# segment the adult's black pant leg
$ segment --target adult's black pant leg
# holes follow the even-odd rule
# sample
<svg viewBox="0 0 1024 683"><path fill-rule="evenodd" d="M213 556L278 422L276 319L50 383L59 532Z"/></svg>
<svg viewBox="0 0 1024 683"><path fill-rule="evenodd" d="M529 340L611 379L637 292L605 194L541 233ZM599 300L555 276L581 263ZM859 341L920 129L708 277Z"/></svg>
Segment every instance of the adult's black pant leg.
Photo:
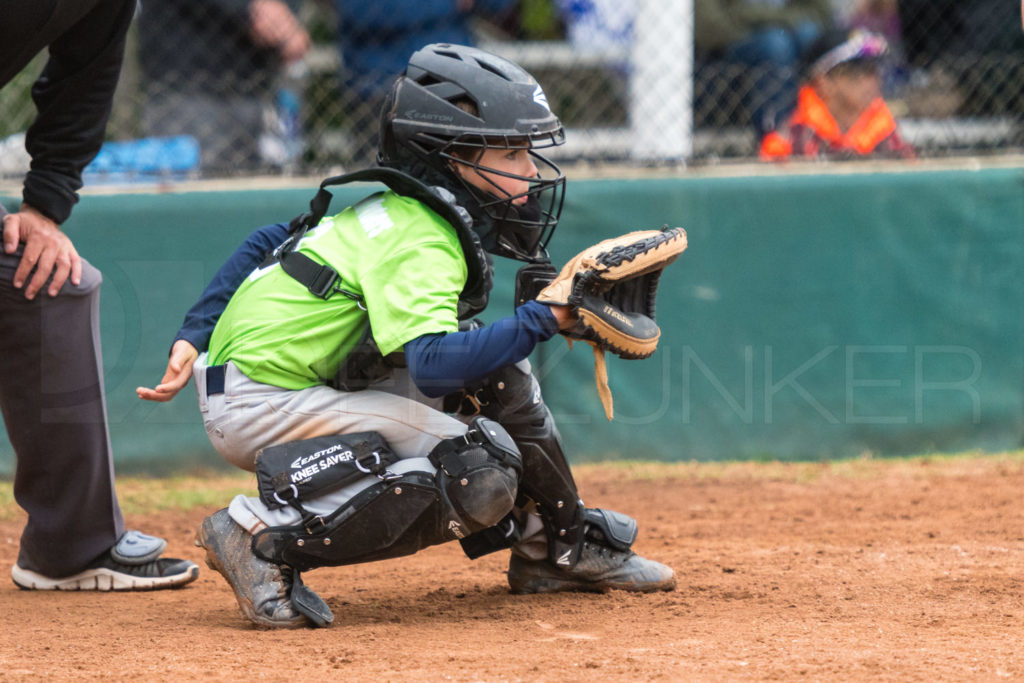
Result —
<svg viewBox="0 0 1024 683"><path fill-rule="evenodd" d="M13 288L12 280L21 254L0 254L0 408L16 457L14 492L17 502L28 514L28 522L22 534L18 562L23 568L56 577L77 573L114 544L125 528L114 489L112 460L104 394L99 327L99 293L102 277L99 271L84 261L81 285L66 283L57 297L50 298L43 287L32 302L25 299L23 290Z"/></svg>

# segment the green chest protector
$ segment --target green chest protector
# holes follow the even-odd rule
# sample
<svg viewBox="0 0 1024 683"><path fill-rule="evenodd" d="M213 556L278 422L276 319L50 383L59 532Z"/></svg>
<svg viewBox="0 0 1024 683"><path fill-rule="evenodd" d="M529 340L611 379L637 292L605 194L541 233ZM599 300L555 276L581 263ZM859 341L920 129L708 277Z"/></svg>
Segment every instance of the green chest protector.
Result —
<svg viewBox="0 0 1024 683"><path fill-rule="evenodd" d="M466 211L454 203L454 196L442 188L432 188L413 177L395 169L380 167L367 169L325 179L310 203L310 210L296 217L289 223L289 237L265 258L261 267L279 263L286 274L305 286L314 296L326 300L336 294L352 299L362 309L367 310L362 296L346 288L338 272L328 264L322 264L295 249L306 232L319 224L328 211L332 196L326 188L356 182L380 182L396 193L419 201L443 218L456 231L467 265L467 280L458 300L458 319L466 320L484 311L493 283L493 267L472 226L472 220ZM346 358L335 377L328 381L329 386L346 391L362 390L388 376L394 367L404 367L404 353L400 351L384 356L379 352L368 323L359 341Z"/></svg>
<svg viewBox="0 0 1024 683"><path fill-rule="evenodd" d="M278 261L287 274L304 285L313 295L325 300L338 293L354 300L365 310L361 296L344 288L338 273L327 264L322 264L294 249L307 231L319 224L328 211L332 196L326 188L356 182L380 182L398 194L414 199L424 204L448 222L456 232L467 264L467 280L458 302L458 317L462 321L485 310L493 282L493 269L489 258L481 246L479 238L472 229L472 220L466 211L454 203L454 197L442 188L432 188L410 175L395 169L378 167L327 178L320 185L316 194L310 202L310 210L294 218L289 225L289 237L266 257L260 267L266 267Z"/></svg>

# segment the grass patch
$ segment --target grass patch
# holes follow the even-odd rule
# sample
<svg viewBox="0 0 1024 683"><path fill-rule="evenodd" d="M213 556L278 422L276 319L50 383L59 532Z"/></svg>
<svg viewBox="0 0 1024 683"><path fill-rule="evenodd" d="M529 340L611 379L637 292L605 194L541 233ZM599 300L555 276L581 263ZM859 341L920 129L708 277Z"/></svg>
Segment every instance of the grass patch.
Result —
<svg viewBox="0 0 1024 683"><path fill-rule="evenodd" d="M0 521L8 521L14 518L17 513L18 508L14 500L12 483L9 481L0 481Z"/></svg>
<svg viewBox="0 0 1024 683"><path fill-rule="evenodd" d="M256 489L255 475L245 472L232 473L215 472L164 477L117 477L116 488L122 511L127 515L139 515L167 511L184 511L202 507L214 509L225 506L232 497L238 494L254 495ZM0 481L0 521L14 520L21 512L14 499L12 481Z"/></svg>
<svg viewBox="0 0 1024 683"><path fill-rule="evenodd" d="M133 515L164 511L189 510L202 507L219 509L227 504L231 498L238 494L255 495L256 489L255 475L247 472L229 473L218 472L206 475L179 475L168 477L118 477L116 486L123 513Z"/></svg>
<svg viewBox="0 0 1024 683"><path fill-rule="evenodd" d="M899 458L875 458L870 456L823 462L762 462L742 461L694 462L609 461L576 465L573 470L580 479L609 479L619 481L712 480L721 481L777 481L793 483L810 483L827 478L870 479L897 478L924 478L942 476L963 476L1019 473L1024 470L1024 450L999 453L970 452L950 454L929 454ZM214 472L164 477L117 477L117 492L123 511L129 515L141 515L164 511L185 511L200 507L212 509L222 507L236 494L255 495L255 475L245 472L229 473ZM11 481L0 481L0 521L11 521L21 514L13 496Z"/></svg>
<svg viewBox="0 0 1024 683"><path fill-rule="evenodd" d="M957 476L994 472L1007 473L1024 471L1024 450L999 453L987 453L976 451L948 454L931 454L894 458L876 458L868 455L852 458L827 461L753 461L745 460L706 462L691 461L676 463L645 461L611 461L574 466L574 472L605 478L632 480L736 480L781 481L795 483L809 483L825 478L835 477L853 479L892 477Z"/></svg>

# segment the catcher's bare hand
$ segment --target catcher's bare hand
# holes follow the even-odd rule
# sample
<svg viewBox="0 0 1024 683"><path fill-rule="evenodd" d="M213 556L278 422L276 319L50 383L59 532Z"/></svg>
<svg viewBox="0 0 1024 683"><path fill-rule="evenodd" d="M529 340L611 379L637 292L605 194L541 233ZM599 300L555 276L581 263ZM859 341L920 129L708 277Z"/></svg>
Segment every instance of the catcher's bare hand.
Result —
<svg viewBox="0 0 1024 683"><path fill-rule="evenodd" d="M56 296L69 277L72 283L77 286L81 282L82 261L72 242L55 222L27 204L22 204L19 212L5 216L3 220L3 244L5 253L12 254L18 249L19 241L24 243L23 253L12 282L17 289L25 286L24 292L26 299L32 300L53 274L47 293L52 297ZM26 285L26 280L34 267L36 271Z"/></svg>
<svg viewBox="0 0 1024 683"><path fill-rule="evenodd" d="M569 329L575 325L578 319L576 314L571 306L559 305L549 305L549 308L555 317L559 324L559 330L562 331Z"/></svg>
<svg viewBox="0 0 1024 683"><path fill-rule="evenodd" d="M199 355L197 349L186 340L178 340L173 345L166 370L160 384L153 388L139 387L135 390L140 399L159 402L167 402L174 398L177 394L188 382L192 375L193 364Z"/></svg>

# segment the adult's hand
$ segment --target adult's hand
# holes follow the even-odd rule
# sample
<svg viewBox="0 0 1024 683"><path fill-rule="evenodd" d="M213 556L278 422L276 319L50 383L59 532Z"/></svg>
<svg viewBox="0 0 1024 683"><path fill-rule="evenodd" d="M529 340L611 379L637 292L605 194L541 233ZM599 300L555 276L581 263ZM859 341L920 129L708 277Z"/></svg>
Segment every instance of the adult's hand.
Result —
<svg viewBox="0 0 1024 683"><path fill-rule="evenodd" d="M139 387L135 390L140 399L159 402L167 402L174 398L177 394L188 382L192 375L193 364L198 356L198 351L192 344L180 338L172 347L167 367L160 384L153 388Z"/></svg>
<svg viewBox="0 0 1024 683"><path fill-rule="evenodd" d="M310 37L286 4L280 0L252 0L249 6L252 39L257 45L276 49L285 63L290 63L302 58L310 48Z"/></svg>
<svg viewBox="0 0 1024 683"><path fill-rule="evenodd" d="M50 297L56 296L69 277L72 283L77 286L81 282L82 261L72 242L56 223L29 205L23 203L19 212L5 216L3 220L3 245L5 253L12 254L18 249L19 243L24 243L23 253L12 282L17 289L25 286L24 293L27 299L32 300L52 274L52 280L47 292ZM36 271L26 285L26 281L34 267Z"/></svg>

